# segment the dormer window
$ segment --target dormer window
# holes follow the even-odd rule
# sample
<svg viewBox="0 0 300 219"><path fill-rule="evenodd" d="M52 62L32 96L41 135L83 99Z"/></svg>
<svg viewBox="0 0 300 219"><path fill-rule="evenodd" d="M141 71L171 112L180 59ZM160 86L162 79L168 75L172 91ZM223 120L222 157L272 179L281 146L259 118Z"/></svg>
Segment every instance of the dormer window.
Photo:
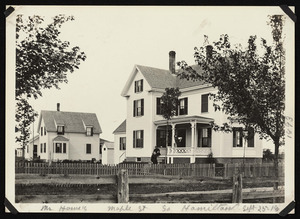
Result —
<svg viewBox="0 0 300 219"><path fill-rule="evenodd" d="M93 136L93 127L86 127L86 135L89 136Z"/></svg>
<svg viewBox="0 0 300 219"><path fill-rule="evenodd" d="M64 135L64 126L62 125L58 125L57 128L57 134L62 135Z"/></svg>
<svg viewBox="0 0 300 219"><path fill-rule="evenodd" d="M136 81L135 82L135 93L138 93L143 91L143 79Z"/></svg>

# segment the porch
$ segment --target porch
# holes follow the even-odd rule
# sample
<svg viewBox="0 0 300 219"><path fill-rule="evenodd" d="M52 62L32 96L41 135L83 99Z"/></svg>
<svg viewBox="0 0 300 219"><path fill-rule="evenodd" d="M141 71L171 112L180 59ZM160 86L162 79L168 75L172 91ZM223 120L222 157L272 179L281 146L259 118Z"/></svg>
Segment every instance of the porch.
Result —
<svg viewBox="0 0 300 219"><path fill-rule="evenodd" d="M179 158L181 157L190 158L191 161L195 161L195 157L201 157L206 158L211 153L212 139L212 133L211 124L214 120L213 119L199 116L190 116L188 117L179 117L175 118L168 122L168 125L166 120L159 120L154 122L156 129L156 145L161 149L161 155L167 158L168 163L173 163L173 158Z"/></svg>

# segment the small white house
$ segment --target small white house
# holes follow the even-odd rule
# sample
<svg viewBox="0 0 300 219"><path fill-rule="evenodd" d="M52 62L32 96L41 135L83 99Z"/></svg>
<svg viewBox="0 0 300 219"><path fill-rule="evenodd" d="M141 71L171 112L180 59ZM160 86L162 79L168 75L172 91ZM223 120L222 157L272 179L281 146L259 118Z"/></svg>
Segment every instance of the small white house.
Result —
<svg viewBox="0 0 300 219"><path fill-rule="evenodd" d="M104 142L102 149L102 164L114 164L114 142Z"/></svg>
<svg viewBox="0 0 300 219"><path fill-rule="evenodd" d="M37 148L37 155L40 159L48 161L67 160L86 160L88 161L100 159L100 143L99 139L102 132L99 122L95 113L68 112L60 111L59 104L57 106L57 111L41 111L38 125L39 141Z"/></svg>

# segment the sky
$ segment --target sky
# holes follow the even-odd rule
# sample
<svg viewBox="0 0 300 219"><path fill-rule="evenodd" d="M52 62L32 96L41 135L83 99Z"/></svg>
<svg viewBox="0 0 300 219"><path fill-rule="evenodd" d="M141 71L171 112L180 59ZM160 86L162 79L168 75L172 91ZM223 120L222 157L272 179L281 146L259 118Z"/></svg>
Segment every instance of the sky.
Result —
<svg viewBox="0 0 300 219"><path fill-rule="evenodd" d="M30 102L38 113L42 110L56 110L56 104L60 103L61 111L87 112L96 113L103 132L100 137L112 141L114 140L113 132L126 117L126 100L120 94L135 64L168 69L168 53L173 49L176 53L176 61L186 60L189 64L194 64L193 52L195 46L202 46L204 41L204 35L207 35L210 43L217 40L221 34L228 34L232 43L240 43L245 46L250 35L257 35L259 40L261 36L271 43L270 27L267 25L268 15L273 14L284 14L280 7L210 7L206 6L180 7L99 7L91 6L81 7L53 6L37 7L29 6L25 7L17 6L13 16L17 14L32 15L43 15L46 20L58 14L73 15L75 19L64 24L61 30L60 38L70 42L72 46L78 46L87 56L86 61L81 63L78 70L68 76L69 83L60 85L61 89L42 90L43 96ZM36 133L37 121L34 132Z"/></svg>

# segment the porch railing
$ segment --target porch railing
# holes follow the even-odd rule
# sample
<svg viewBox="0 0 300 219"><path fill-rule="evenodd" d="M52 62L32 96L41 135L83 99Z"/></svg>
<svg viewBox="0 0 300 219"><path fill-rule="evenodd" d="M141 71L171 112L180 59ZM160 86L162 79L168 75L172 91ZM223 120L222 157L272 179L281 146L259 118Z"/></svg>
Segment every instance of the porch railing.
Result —
<svg viewBox="0 0 300 219"><path fill-rule="evenodd" d="M206 156L210 154L211 152L211 148L197 147L168 147L167 155L204 155Z"/></svg>

